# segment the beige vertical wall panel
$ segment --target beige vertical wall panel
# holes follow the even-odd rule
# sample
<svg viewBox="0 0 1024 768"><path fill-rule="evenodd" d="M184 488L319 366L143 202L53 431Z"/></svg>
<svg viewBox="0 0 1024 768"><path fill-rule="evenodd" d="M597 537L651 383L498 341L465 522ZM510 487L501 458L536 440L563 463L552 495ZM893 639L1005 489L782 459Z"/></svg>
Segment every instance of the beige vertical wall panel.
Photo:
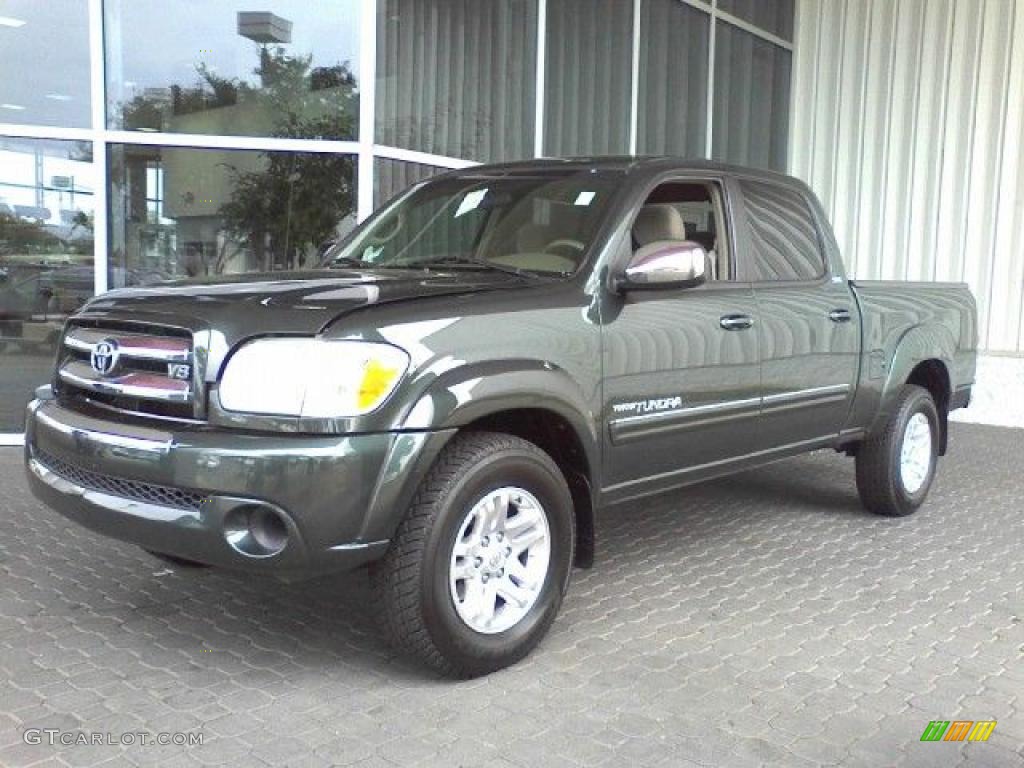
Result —
<svg viewBox="0 0 1024 768"><path fill-rule="evenodd" d="M992 276L991 300L987 330L988 345L996 349L1024 348L1021 337L1022 303L1024 280L1024 2L1018 2L1012 22L1013 33L1009 67L1010 77L1006 102L1005 128L998 206L996 210L995 243Z"/></svg>
<svg viewBox="0 0 1024 768"><path fill-rule="evenodd" d="M859 170L863 153L861 141L864 114L863 109L864 100L861 96L867 87L866 64L868 50L870 15L870 5L862 0L847 0L846 9L847 14L843 29L847 30L841 58L841 75L836 92L839 96L836 147L842 147L849 161L838 163L827 157L822 165L833 168L833 200L853 201L858 199L861 181ZM839 242L847 243L850 254L857 253L857 225L856 206L846 204L835 208L832 213L832 221ZM845 94L856 94L857 98L841 98Z"/></svg>
<svg viewBox="0 0 1024 768"><path fill-rule="evenodd" d="M818 193L830 215L852 275L862 279L967 280L979 302L981 344L988 351L1024 353L1024 5L1024 0L799 0L789 156L792 173L806 180Z"/></svg>
<svg viewBox="0 0 1024 768"><path fill-rule="evenodd" d="M870 5L871 13L866 64L867 87L863 94L863 132L861 137L862 159L860 166L861 182L857 200L853 201L857 211L858 248L851 261L856 266L853 274L867 278L880 278L881 253L884 246L883 231L886 168L889 154L889 133L893 59L895 51L895 29L897 18L897 4L889 0L874 0ZM838 147L830 162L842 162L847 148ZM829 205L833 207L839 202L831 199ZM828 83L822 83L820 87L835 87ZM832 52L823 51L823 55L833 55ZM833 7L828 3L823 3L828 8Z"/></svg>
<svg viewBox="0 0 1024 768"><path fill-rule="evenodd" d="M954 4L957 0L932 0L923 6L925 16L924 20L920 66L924 72L934 72L936 76L920 79L915 123L919 128L915 135L911 163L915 172L912 176L906 259L906 269L898 278L912 280L928 280L932 278L936 245L938 241L938 207L947 110L946 90Z"/></svg>
<svg viewBox="0 0 1024 768"><path fill-rule="evenodd" d="M913 187L912 170L913 149L918 143L917 105L920 92L918 87L921 68L921 45L926 3L921 0L901 0L895 3L896 20L892 47L890 84L890 109L886 143L888 149L883 180L882 211L879 225L882 235L884 254L874 273L883 279L903 279L906 272L907 245L910 232L910 193Z"/></svg>
<svg viewBox="0 0 1024 768"><path fill-rule="evenodd" d="M996 213L999 199L1005 122L1008 96L1010 36L1012 32L1013 5L1007 0L984 4L974 134L971 154L967 230L961 278L971 284L978 302L980 342L987 349L987 331L991 324L991 274L995 257L995 241Z"/></svg>
<svg viewBox="0 0 1024 768"><path fill-rule="evenodd" d="M940 129L943 133L943 151L940 178L937 236L937 243L933 261L932 280L959 280L962 273L962 258L965 246L966 216L969 189L970 149L973 139L975 97L977 86L977 64L983 16L972 3L955 2L946 87L946 118Z"/></svg>

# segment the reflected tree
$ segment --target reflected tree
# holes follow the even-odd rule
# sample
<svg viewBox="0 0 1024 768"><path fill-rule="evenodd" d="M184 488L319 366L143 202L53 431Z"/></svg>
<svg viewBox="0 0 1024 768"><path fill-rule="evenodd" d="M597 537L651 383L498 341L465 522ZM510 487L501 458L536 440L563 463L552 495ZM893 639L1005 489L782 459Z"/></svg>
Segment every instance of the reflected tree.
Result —
<svg viewBox="0 0 1024 768"><path fill-rule="evenodd" d="M49 254L62 242L57 236L47 230L42 223L28 220L9 214L0 212L0 256L15 255Z"/></svg>
<svg viewBox="0 0 1024 768"><path fill-rule="evenodd" d="M254 171L228 166L233 177L233 198L220 208L226 234L251 246L260 270L295 269L310 265L310 256L322 242L332 238L340 220L353 209L353 158L330 154L263 152L264 169ZM262 50L260 67L255 70L264 86L258 94L279 117L273 133L274 137L313 139L349 134L352 128L355 79L347 63L327 68L311 69L312 56L290 56L280 47Z"/></svg>

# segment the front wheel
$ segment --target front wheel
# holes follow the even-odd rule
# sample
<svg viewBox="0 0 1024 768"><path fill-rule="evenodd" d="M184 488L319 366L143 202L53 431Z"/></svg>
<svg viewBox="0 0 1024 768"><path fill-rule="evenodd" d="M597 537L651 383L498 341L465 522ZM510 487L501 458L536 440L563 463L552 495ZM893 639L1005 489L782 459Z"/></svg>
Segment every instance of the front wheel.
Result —
<svg viewBox="0 0 1024 768"><path fill-rule="evenodd" d="M935 475L940 437L940 423L937 409L931 394L924 388L914 385L906 385L901 391L891 415L880 433L866 440L857 452L856 473L858 490L863 504L869 511L888 516L906 516L917 510L926 498Z"/></svg>
<svg viewBox="0 0 1024 768"><path fill-rule="evenodd" d="M385 557L370 567L382 628L396 647L442 673L462 678L483 675L514 663L528 654L548 631L560 607L570 574L575 534L572 501L564 476L548 454L525 440L505 434L474 432L457 436L443 452L423 482Z"/></svg>

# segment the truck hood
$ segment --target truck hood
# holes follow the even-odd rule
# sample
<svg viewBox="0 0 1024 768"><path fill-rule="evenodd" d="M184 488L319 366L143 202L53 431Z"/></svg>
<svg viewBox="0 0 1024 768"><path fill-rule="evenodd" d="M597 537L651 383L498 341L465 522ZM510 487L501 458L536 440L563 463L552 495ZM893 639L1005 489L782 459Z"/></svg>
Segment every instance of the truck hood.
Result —
<svg viewBox="0 0 1024 768"><path fill-rule="evenodd" d="M82 313L98 319L141 320L189 328L194 331L216 330L230 345L248 336L264 333L287 334L316 334L348 312L374 305L423 298L481 292L525 284L522 279L508 273L460 270L326 270L219 277L199 282L192 281L162 284L154 287L120 289L106 293L88 303Z"/></svg>

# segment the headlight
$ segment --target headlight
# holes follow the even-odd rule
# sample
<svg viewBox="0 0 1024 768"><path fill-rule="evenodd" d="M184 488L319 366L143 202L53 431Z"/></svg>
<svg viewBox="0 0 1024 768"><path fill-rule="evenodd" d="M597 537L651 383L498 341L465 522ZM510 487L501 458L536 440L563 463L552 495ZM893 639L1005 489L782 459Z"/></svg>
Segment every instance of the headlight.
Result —
<svg viewBox="0 0 1024 768"><path fill-rule="evenodd" d="M387 344L353 341L341 341L306 338L271 338L249 342L232 355L222 376L219 391L220 403L227 411L318 418L349 417L367 414L379 407L391 394L408 368L409 357L403 350Z"/></svg>

